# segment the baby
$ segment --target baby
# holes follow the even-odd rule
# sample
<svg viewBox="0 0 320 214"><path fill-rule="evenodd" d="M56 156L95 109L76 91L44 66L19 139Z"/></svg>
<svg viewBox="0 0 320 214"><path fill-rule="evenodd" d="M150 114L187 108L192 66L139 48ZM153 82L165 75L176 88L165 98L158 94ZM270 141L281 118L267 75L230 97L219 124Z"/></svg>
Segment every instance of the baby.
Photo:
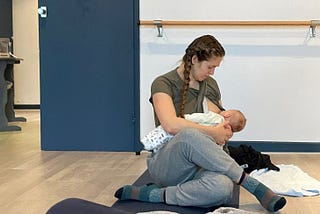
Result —
<svg viewBox="0 0 320 214"><path fill-rule="evenodd" d="M220 114L209 111L208 113L200 113L186 114L185 119L189 120L198 124L210 126L219 124L225 121L229 121L229 123L233 132L239 132L244 128L246 123L246 119L242 113L238 110L227 110L220 112ZM166 143L171 140L173 136L167 132L160 126L159 126L153 130L141 139L142 144L144 145L144 149L150 151L156 152L160 148Z"/></svg>

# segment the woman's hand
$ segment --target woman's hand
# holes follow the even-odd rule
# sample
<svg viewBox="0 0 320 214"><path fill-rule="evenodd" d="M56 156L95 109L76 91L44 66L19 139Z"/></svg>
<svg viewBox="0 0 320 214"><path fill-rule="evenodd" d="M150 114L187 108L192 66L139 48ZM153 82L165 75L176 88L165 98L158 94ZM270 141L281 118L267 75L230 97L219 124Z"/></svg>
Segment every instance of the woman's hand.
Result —
<svg viewBox="0 0 320 214"><path fill-rule="evenodd" d="M232 137L233 133L230 125L228 121L226 121L222 123L217 125L218 126L212 126L208 127L207 131L207 135L208 134L214 139L217 144L222 145L223 145Z"/></svg>

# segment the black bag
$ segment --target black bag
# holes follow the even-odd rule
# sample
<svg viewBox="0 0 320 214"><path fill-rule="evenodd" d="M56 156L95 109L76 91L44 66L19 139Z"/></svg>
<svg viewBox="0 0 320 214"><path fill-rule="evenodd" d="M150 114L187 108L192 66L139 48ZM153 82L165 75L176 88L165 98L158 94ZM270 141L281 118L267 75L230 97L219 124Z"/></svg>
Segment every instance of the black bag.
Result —
<svg viewBox="0 0 320 214"><path fill-rule="evenodd" d="M269 155L263 154L262 153L255 150L250 146L243 144L242 144L238 147L227 146L230 152L230 155L239 165L243 167L245 172L249 173L256 169L268 168L270 170L280 171L280 169L272 163Z"/></svg>

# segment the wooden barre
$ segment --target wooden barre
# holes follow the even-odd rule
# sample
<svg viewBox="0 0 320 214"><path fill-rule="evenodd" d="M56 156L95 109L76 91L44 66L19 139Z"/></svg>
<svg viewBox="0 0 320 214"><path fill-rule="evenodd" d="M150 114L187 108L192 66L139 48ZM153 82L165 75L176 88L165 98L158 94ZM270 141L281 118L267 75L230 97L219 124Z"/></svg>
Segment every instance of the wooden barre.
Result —
<svg viewBox="0 0 320 214"><path fill-rule="evenodd" d="M166 20L168 21L160 20L140 20L138 25L153 25L157 27L158 33L158 37L162 37L163 35L163 27L164 25L171 26L263 26L309 26L310 28L310 36L312 37L316 37L316 26L320 25L320 20L300 21L174 21Z"/></svg>
<svg viewBox="0 0 320 214"><path fill-rule="evenodd" d="M221 26L310 26L312 25L312 21L180 21L160 20L140 20L139 24L142 25L155 25L159 24L163 25L180 26L188 26L192 25L197 26L197 25L202 26L208 26L212 25Z"/></svg>

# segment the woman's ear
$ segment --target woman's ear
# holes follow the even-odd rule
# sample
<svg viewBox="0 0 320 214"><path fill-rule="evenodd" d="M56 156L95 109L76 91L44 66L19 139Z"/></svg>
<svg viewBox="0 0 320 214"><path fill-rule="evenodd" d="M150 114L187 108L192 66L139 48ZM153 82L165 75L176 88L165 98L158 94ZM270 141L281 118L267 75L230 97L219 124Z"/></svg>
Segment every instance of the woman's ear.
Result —
<svg viewBox="0 0 320 214"><path fill-rule="evenodd" d="M225 118L227 118L231 117L231 113L224 111L223 110L220 114Z"/></svg>
<svg viewBox="0 0 320 214"><path fill-rule="evenodd" d="M231 114L230 113L226 113L224 117L226 118L230 118L231 116Z"/></svg>
<svg viewBox="0 0 320 214"><path fill-rule="evenodd" d="M192 65L193 65L198 62L198 57L195 55L193 55L191 61L192 61Z"/></svg>

